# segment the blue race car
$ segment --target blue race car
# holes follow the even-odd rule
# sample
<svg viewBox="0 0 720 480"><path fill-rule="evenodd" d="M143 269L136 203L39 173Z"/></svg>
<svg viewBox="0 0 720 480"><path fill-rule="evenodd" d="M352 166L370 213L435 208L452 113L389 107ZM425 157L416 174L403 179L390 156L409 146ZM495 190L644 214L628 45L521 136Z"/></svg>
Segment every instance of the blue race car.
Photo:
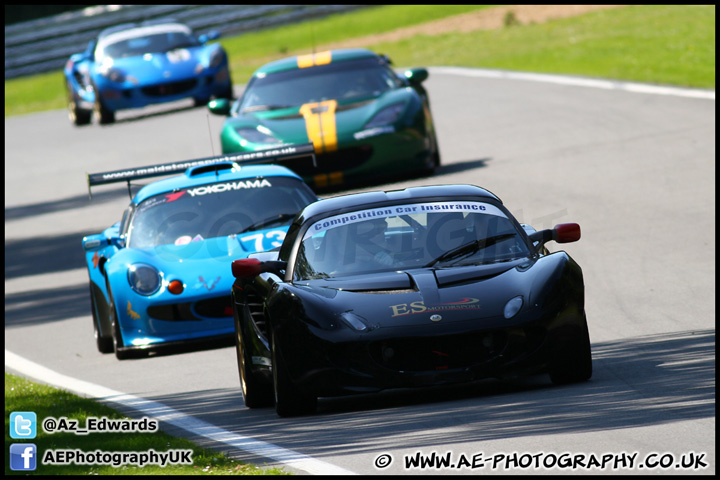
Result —
<svg viewBox="0 0 720 480"><path fill-rule="evenodd" d="M192 97L197 105L203 105L213 97L232 99L233 91L226 52L219 43L207 44L220 36L216 31L196 37L188 26L170 21L156 22L139 24L122 24L103 30L98 37L90 42L85 52L72 55L63 68L67 90L69 117L74 125L84 125L90 123L94 112L100 124L113 123L118 110L144 107L151 104L169 102Z"/></svg>
<svg viewBox="0 0 720 480"><path fill-rule="evenodd" d="M318 198L294 172L281 165L244 165L251 163L273 163L303 156L312 157L312 144L246 154L230 155L88 175L88 186L127 181L130 191L130 181L184 171L181 175L153 182L140 189L119 221L99 234L83 237L83 243L89 276L91 306L97 349L104 354L114 352L119 360L160 347L200 340L231 338L234 331L230 292L234 279L230 268L232 260L279 247L295 214Z"/></svg>

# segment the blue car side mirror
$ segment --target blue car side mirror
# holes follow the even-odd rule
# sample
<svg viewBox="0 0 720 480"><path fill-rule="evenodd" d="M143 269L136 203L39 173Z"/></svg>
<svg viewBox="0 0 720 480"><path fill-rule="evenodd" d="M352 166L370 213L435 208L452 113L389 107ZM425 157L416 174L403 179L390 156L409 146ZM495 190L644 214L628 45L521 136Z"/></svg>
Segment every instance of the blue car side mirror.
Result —
<svg viewBox="0 0 720 480"><path fill-rule="evenodd" d="M121 237L106 237L102 234L97 234L84 237L82 241L84 251L96 251L106 247L112 245L118 248L124 248L125 244L125 239Z"/></svg>
<svg viewBox="0 0 720 480"><path fill-rule="evenodd" d="M203 44L204 44L210 41L218 39L220 36L219 32L215 30L210 30L207 34L203 34L198 37L199 42Z"/></svg>

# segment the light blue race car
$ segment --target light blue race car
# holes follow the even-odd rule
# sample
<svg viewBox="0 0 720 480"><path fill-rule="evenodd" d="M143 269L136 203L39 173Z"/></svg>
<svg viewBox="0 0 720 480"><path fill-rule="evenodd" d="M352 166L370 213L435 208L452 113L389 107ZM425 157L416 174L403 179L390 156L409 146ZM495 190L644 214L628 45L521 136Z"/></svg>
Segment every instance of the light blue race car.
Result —
<svg viewBox="0 0 720 480"><path fill-rule="evenodd" d="M64 70L70 121L75 125L85 125L91 122L94 114L99 124L108 124L115 121L115 113L119 110L144 107L148 105L192 98L197 106L206 104L211 98L233 99L233 91L226 52L219 43L207 43L218 38L219 34L215 31L196 37L187 25L168 21L155 21L151 23L118 25L104 30L91 42L83 53L73 54L66 63Z"/></svg>
<svg viewBox="0 0 720 480"><path fill-rule="evenodd" d="M250 165L254 163L272 163L301 157L314 158L312 144L307 144L260 152L215 157L87 175L89 186L126 181L130 192L130 180L180 173L185 173L148 184L137 192L120 221L98 234L86 236L82 242L88 267L93 324L98 351L105 353L114 352L119 360L169 346L202 340L231 339L234 331L230 294L234 279L231 269L232 261L252 253L275 249L281 245L289 225L300 210L318 199L312 190L293 172L281 165Z"/></svg>

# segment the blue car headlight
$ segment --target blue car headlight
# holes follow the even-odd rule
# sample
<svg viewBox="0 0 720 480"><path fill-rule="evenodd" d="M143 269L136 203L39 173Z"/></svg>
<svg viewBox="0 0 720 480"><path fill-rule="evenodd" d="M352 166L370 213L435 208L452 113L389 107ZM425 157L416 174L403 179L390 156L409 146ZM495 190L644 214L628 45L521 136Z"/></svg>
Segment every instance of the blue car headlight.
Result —
<svg viewBox="0 0 720 480"><path fill-rule="evenodd" d="M107 69L103 74L107 79L113 82L119 83L123 83L126 79L126 73L122 70L118 68L110 67L112 68Z"/></svg>
<svg viewBox="0 0 720 480"><path fill-rule="evenodd" d="M216 49L211 55L209 61L209 68L215 68L221 64L225 59L225 52L221 49Z"/></svg>
<svg viewBox="0 0 720 480"><path fill-rule="evenodd" d="M128 280L131 287L134 291L142 295L147 296L154 294L159 290L162 284L162 277L158 270L151 266L146 264L134 264L129 267L128 272Z"/></svg>
<svg viewBox="0 0 720 480"><path fill-rule="evenodd" d="M507 319L514 317L520 310L523 304L523 296L516 296L507 302L504 308L504 317Z"/></svg>
<svg viewBox="0 0 720 480"><path fill-rule="evenodd" d="M367 122L364 128L366 129L381 126L393 124L400 118L405 108L405 103L396 103L382 109Z"/></svg>
<svg viewBox="0 0 720 480"><path fill-rule="evenodd" d="M247 142L251 143L269 145L281 144L283 142L272 135L270 131L266 128L260 126L256 128L251 128L245 127L236 129L237 134L244 139L239 142L244 146Z"/></svg>

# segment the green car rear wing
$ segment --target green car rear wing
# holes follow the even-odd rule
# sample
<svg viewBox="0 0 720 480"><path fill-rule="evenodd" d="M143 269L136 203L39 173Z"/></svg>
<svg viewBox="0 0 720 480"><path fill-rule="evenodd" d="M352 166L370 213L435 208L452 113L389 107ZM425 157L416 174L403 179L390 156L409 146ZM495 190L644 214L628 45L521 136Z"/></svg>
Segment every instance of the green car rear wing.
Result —
<svg viewBox="0 0 720 480"><path fill-rule="evenodd" d="M264 164L281 163L288 160L303 157L311 158L314 166L317 166L313 144L309 143L298 145L289 145L277 148L243 153L236 153L170 163L105 172L86 174L90 199L92 198L91 187L100 185L127 181L128 191L131 197L130 181L147 178L171 175L181 173L192 167L230 162L240 165L247 164Z"/></svg>

